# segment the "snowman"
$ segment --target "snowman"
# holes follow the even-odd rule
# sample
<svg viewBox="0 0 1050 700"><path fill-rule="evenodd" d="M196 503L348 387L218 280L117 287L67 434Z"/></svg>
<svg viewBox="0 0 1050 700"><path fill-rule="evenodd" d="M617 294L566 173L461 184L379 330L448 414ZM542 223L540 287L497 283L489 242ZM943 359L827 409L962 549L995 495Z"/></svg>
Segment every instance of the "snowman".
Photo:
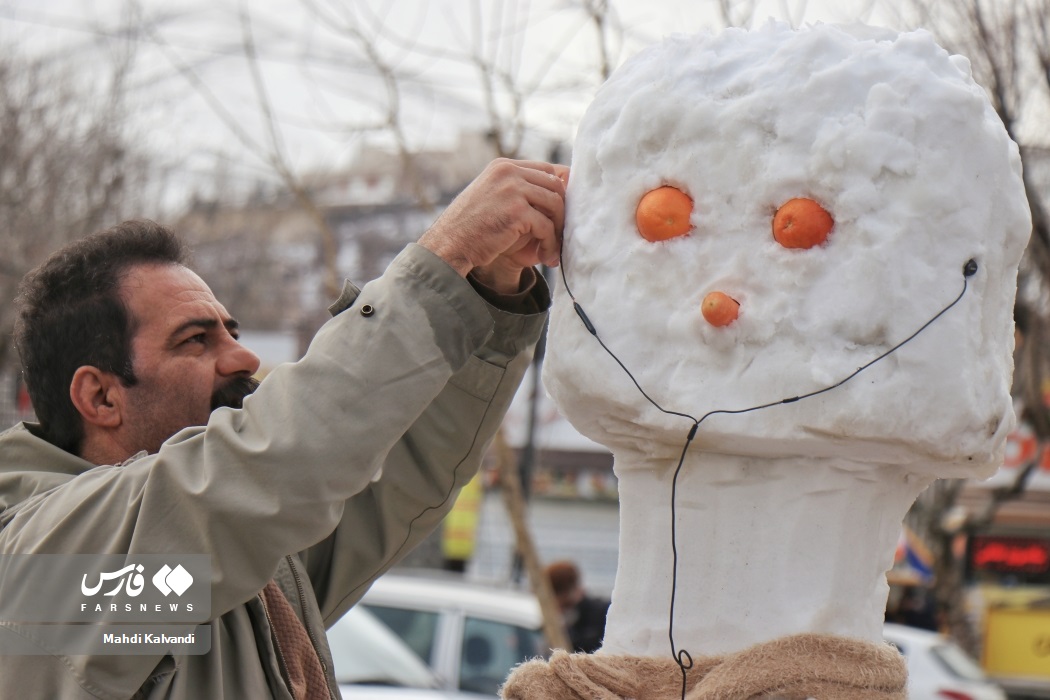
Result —
<svg viewBox="0 0 1050 700"><path fill-rule="evenodd" d="M504 698L904 698L905 669L898 653L880 641L890 568L903 517L919 493L938 477L988 477L1000 464L1011 427L1012 313L1018 264L1031 228L1018 153L963 57L949 55L924 31L900 33L863 26L818 25L798 30L773 22L757 30L669 38L625 63L600 90L579 126L572 163L561 275L551 321L543 382L561 410L580 432L612 450L620 497L619 563L603 647L595 656L560 654L519 667L504 686Z"/></svg>

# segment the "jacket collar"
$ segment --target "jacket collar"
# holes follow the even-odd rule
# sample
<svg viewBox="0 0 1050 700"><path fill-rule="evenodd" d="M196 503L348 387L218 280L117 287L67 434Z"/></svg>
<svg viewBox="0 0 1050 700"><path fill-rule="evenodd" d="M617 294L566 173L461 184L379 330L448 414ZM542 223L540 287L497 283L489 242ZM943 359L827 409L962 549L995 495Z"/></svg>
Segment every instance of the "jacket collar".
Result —
<svg viewBox="0 0 1050 700"><path fill-rule="evenodd" d="M0 434L0 512L38 494L51 489L94 467L92 463L57 447L34 434L35 424L21 422Z"/></svg>

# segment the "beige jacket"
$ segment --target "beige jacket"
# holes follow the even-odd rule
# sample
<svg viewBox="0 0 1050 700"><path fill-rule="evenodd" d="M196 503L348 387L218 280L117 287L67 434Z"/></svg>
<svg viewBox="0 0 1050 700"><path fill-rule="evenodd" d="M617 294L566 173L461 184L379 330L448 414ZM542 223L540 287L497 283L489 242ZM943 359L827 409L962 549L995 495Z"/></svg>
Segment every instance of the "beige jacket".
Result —
<svg viewBox="0 0 1050 700"><path fill-rule="evenodd" d="M522 377L545 318L549 295L541 279L528 296L514 300L522 314L498 310L432 253L413 244L397 257L383 276L359 290L348 284L332 312L337 315L318 332L303 360L275 368L241 410L219 409L205 427L182 430L156 454L139 456L122 465L96 467L33 436L31 426L19 425L0 436L0 553L187 553L212 555L211 618L212 652L197 656L0 656L0 699L176 698L197 700L291 698L282 677L258 593L274 576L304 621L326 669L332 697L339 698L324 631L360 599L371 583L437 526L461 487L474 475Z"/></svg>

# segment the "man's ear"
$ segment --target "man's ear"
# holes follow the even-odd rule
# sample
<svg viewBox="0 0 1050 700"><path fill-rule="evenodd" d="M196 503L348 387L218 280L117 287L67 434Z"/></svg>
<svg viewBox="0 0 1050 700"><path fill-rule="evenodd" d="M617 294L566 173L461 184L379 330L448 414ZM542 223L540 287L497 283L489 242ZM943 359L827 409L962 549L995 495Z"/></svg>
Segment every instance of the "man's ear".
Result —
<svg viewBox="0 0 1050 700"><path fill-rule="evenodd" d="M106 428L118 428L122 421L123 396L121 380L113 373L103 371L93 366L81 366L75 372L70 385L70 397L75 407L82 417L86 424Z"/></svg>

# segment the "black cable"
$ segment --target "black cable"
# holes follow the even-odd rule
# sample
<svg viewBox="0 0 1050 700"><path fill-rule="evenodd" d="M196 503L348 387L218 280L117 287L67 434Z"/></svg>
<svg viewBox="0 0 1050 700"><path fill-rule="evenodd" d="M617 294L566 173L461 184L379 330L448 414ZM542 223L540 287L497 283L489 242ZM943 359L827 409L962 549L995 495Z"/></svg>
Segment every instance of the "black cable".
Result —
<svg viewBox="0 0 1050 700"><path fill-rule="evenodd" d="M836 383L808 393L742 409L716 409L706 413L698 419L689 414L664 408L647 393L623 362L604 342L599 335L596 328L574 296L567 280L566 266L562 257L561 266L562 282L577 314L588 332L594 337L609 356L621 367L644 398L662 413L689 419L694 423L690 428L672 478L671 497L671 524L672 578L668 633L672 655L680 669L682 676L682 700L686 699L687 683L687 672L693 665L693 659L686 649L678 649L674 639L674 615L677 593L678 570L677 527L676 501L678 480L689 448L701 424L709 417L720 414L743 414L785 404L793 403L825 393L841 386L911 341L957 304L964 296L968 288L968 279L978 272L978 265L974 259L968 260L963 267L963 287L957 297L906 338Z"/></svg>

